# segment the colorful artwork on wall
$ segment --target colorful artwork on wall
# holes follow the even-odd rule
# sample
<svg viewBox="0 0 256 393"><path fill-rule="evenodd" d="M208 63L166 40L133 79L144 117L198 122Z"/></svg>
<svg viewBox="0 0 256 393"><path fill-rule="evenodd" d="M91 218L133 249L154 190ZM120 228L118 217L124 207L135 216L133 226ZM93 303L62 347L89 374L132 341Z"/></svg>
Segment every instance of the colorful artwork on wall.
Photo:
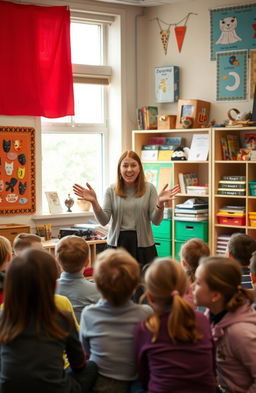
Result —
<svg viewBox="0 0 256 393"><path fill-rule="evenodd" d="M242 50L240 51L235 51L223 52L217 53L217 88L216 101L241 101L247 99L247 82L248 72L247 68L248 50Z"/></svg>
<svg viewBox="0 0 256 393"><path fill-rule="evenodd" d="M256 25L255 21L256 9L256 3L250 4L220 8L210 10L210 23L211 31L210 35L211 49L211 60L216 60L216 52L224 52L232 50L251 49L256 49Z"/></svg>
<svg viewBox="0 0 256 393"><path fill-rule="evenodd" d="M13 127L0 127L0 215L8 215L33 214L36 209L36 191L35 186L36 182L35 175L35 132L34 128Z"/></svg>

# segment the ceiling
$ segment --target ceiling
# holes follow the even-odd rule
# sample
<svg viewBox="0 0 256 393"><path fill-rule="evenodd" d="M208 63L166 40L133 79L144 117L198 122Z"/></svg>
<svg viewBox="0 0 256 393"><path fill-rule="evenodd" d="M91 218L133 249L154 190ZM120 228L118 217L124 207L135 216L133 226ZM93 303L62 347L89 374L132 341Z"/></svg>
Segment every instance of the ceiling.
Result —
<svg viewBox="0 0 256 393"><path fill-rule="evenodd" d="M135 6L146 7L157 6L171 4L187 1L189 0L96 0L98 1L110 3L119 4L131 5Z"/></svg>

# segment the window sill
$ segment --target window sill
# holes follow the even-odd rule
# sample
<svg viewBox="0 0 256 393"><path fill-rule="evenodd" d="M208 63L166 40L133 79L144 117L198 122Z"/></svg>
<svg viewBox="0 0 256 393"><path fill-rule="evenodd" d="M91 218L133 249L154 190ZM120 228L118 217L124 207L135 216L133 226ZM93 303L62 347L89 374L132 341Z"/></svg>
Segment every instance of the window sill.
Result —
<svg viewBox="0 0 256 393"><path fill-rule="evenodd" d="M52 219L59 220L65 220L68 218L79 218L93 216L93 212L89 211L87 212L74 212L66 213L52 214L48 213L39 215L33 215L31 218L36 221Z"/></svg>

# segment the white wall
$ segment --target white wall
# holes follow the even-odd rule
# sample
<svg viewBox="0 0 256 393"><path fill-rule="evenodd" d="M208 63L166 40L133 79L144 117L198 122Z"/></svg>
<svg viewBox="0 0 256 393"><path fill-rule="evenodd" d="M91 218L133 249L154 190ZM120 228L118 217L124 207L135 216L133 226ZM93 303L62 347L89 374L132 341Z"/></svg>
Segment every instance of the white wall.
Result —
<svg viewBox="0 0 256 393"><path fill-rule="evenodd" d="M138 42L138 78L139 82L138 101L139 106L148 105L155 105L154 90L154 67L158 66L175 65L180 67L180 98L185 99L199 99L211 102L211 113L210 118L220 123L227 118L227 110L233 107L238 108L241 112L252 110L252 100L241 102L215 102L216 92L216 61L210 61L210 25L209 8L221 7L238 4L244 4L255 3L255 1L241 0L193 0L165 6L146 8L144 17L140 19ZM187 23L187 29L181 53L178 52L175 34L172 26L171 30L167 55L164 54L160 37L158 24L153 18L158 17L168 23L174 23L179 21L189 12L193 12L199 15L191 15ZM177 103L171 104L158 104L160 113L176 114L177 108Z"/></svg>

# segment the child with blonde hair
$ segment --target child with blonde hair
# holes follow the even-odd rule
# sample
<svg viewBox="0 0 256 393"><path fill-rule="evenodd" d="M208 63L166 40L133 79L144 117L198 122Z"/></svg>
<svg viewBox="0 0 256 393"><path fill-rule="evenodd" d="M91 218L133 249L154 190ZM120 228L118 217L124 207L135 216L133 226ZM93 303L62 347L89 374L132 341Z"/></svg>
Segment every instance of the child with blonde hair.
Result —
<svg viewBox="0 0 256 393"><path fill-rule="evenodd" d="M210 254L210 250L207 244L202 240L198 238L192 238L182 245L180 253L181 260L181 264L182 264L189 278L189 285L188 290L185 295L185 299L189 302L194 309L197 309L193 299L192 287L195 279L195 272L199 264L200 258L204 257L208 257Z"/></svg>
<svg viewBox="0 0 256 393"><path fill-rule="evenodd" d="M6 237L2 236L0 236L0 304L4 303L3 302L3 287L5 276L5 271L11 259L12 255L12 247L10 242Z"/></svg>
<svg viewBox="0 0 256 393"><path fill-rule="evenodd" d="M85 279L83 273L86 266L89 262L88 255L89 257L89 247L87 243L83 238L76 236L66 236L59 241L56 246L56 258L62 269L62 272L57 282L56 293L67 297L70 301L73 307L78 322L80 321L81 313L84 307L90 304L96 303L99 299L100 295L96 288L95 284Z"/></svg>
<svg viewBox="0 0 256 393"><path fill-rule="evenodd" d="M241 278L242 276L240 264L235 260L221 257L211 257L201 261L196 273L196 278L194 288L194 295L196 302L199 306L204 306L209 308L209 315L211 323L213 335L216 345L216 351L218 382L223 392L231 393L255 393L256 387L256 312L251 305L253 301L253 292L241 286Z"/></svg>
<svg viewBox="0 0 256 393"><path fill-rule="evenodd" d="M124 393L128 392L132 381L136 380L137 375L135 363L135 356L133 344L133 331L137 322L143 320L152 313L152 309L147 305L139 305L131 301L131 297L139 282L140 276L140 267L138 263L128 252L120 248L115 249L107 249L98 255L96 261L94 268L94 277L96 285L103 298L96 304L85 307L82 313L80 323L80 338L85 348L87 353L90 353L90 359L94 361L98 366L98 377L92 393Z"/></svg>
<svg viewBox="0 0 256 393"><path fill-rule="evenodd" d="M155 312L145 321L138 323L135 329L135 345L139 377L145 387L147 393L168 393L172 392L179 393L215 393L216 387L214 368L214 357L213 342L209 322L203 314L193 310L189 303L183 298L187 288L188 279L185 271L177 262L169 258L158 258L147 269L145 276L146 295Z"/></svg>

